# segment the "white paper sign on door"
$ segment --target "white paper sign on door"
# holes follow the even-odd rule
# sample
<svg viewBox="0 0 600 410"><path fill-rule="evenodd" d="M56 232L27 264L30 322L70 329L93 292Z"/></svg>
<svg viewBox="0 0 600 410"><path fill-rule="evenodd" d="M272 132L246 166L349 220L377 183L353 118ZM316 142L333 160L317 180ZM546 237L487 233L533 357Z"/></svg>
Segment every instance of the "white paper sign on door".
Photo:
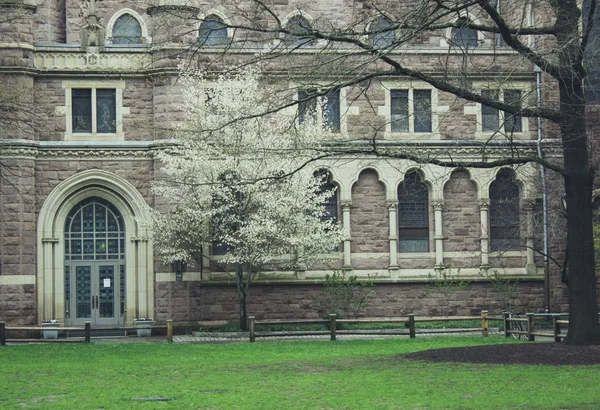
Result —
<svg viewBox="0 0 600 410"><path fill-rule="evenodd" d="M111 282L110 278L108 278L103 280L103 287L106 288L110 288L111 286Z"/></svg>

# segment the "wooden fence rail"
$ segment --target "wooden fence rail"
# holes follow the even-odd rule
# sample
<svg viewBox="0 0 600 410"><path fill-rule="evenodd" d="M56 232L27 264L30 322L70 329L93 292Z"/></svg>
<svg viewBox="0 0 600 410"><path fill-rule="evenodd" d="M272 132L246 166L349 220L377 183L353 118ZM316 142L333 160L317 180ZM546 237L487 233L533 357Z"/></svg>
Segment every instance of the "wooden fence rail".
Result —
<svg viewBox="0 0 600 410"><path fill-rule="evenodd" d="M416 317L413 313L405 317L369 318L345 319L337 319L336 314L330 314L327 319L287 320L268 320L256 321L255 316L248 316L249 341L254 343L257 337L290 336L297 336L301 335L312 336L330 334L330 340L335 341L338 334L349 335L407 335L411 338L415 338L417 334L450 333L481 331L483 336L488 336L488 322L491 318L487 316L487 311L482 311L481 316L458 316L450 317L446 316L428 317ZM376 323L394 323L405 324L408 328L408 333L402 330L381 332L354 330L338 330L338 324L373 324ZM439 322L462 321L468 321L471 320L481 320L481 328L457 329L423 329L418 332L415 324L421 322ZM278 332L274 333L255 332L256 326L304 325L311 325L310 324L329 325L329 331ZM496 320L502 320L501 316L496 318Z"/></svg>
<svg viewBox="0 0 600 410"><path fill-rule="evenodd" d="M525 335L529 341L535 341L536 336L543 337L551 337L555 342L559 342L567 336L562 333L562 325L568 325L570 321L560 318L568 316L567 314L559 313L542 313L536 314L532 313L528 313L523 317L518 317L512 316L508 313L505 313L503 318L504 324L504 329L505 337L510 337L513 335ZM543 318L547 320L552 319L552 331L537 331L535 321L536 318Z"/></svg>
<svg viewBox="0 0 600 410"><path fill-rule="evenodd" d="M5 346L7 342L29 342L70 343L79 342L90 343L92 331L123 331L126 336L126 331L132 331L142 329L166 329L167 339L167 343L173 343L173 321L168 319L166 325L138 326L105 327L91 328L91 322L85 322L84 327L70 326L66 327L54 326L31 326L7 327L5 321L0 321L0 346ZM8 339L7 334L10 330L19 332L28 331L36 331L45 332L49 331L64 332L68 335L68 331L84 332L84 337L71 337L56 339Z"/></svg>

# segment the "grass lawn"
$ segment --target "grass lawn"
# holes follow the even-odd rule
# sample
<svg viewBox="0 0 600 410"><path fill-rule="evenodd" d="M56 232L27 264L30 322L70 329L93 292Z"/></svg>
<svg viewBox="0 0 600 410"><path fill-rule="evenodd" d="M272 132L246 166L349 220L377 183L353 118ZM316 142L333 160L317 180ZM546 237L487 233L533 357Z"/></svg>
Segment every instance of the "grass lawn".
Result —
<svg viewBox="0 0 600 410"><path fill-rule="evenodd" d="M433 364L403 359L398 355L425 349L506 342L505 338L452 338L406 339L368 341L270 342L203 345L133 344L49 345L44 344L0 347L0 408L149 409L173 408L180 409L288 409L292 408L327 409L430 409L540 409L591 409L600 407L600 366L558 367L499 365ZM164 397L169 401L143 401L153 397Z"/></svg>

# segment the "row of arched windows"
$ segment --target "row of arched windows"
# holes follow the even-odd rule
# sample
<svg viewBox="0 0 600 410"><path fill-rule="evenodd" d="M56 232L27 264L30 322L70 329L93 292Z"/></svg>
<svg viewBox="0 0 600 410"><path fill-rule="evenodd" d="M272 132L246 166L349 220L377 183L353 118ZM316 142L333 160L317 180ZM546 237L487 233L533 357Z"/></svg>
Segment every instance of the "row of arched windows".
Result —
<svg viewBox="0 0 600 410"><path fill-rule="evenodd" d="M117 18L113 25L110 38L112 43L123 45L144 43L141 22L133 14L126 12ZM227 25L223 18L215 14L211 14L203 18L198 31L198 45L203 46L219 46L227 44L229 40ZM315 40L310 34L313 28L311 23L303 14L297 14L288 19L284 27L287 31L283 37L283 41L286 45L296 47L313 45ZM370 23L367 30L369 44L375 48L385 48L394 44L397 39L397 29L391 19L381 16ZM477 47L477 32L467 27L469 20L465 18L460 18L458 26L453 28L451 32L451 44L460 47Z"/></svg>
<svg viewBox="0 0 600 410"><path fill-rule="evenodd" d="M397 214L398 222L398 251L407 252L430 252L430 220L429 216L430 202L428 186L422 181L419 172L413 171L406 174L403 182L399 185L397 194L398 202ZM496 178L491 184L489 190L490 208L489 206L490 251L514 251L521 250L520 232L521 228L520 215L520 197L519 188L513 172L507 168L499 171ZM336 185L329 175L322 189L334 190L334 195L328 199L326 206L328 218L338 221L339 197ZM328 172L323 170L319 173Z"/></svg>

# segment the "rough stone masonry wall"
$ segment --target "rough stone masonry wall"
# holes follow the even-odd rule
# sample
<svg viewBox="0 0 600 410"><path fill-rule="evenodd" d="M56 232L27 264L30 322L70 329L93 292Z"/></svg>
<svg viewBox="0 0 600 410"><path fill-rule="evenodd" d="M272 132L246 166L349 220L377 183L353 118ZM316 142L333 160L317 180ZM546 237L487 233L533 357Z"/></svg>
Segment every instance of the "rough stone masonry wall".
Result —
<svg viewBox="0 0 600 410"><path fill-rule="evenodd" d="M544 310L542 282L533 282L521 281L518 286L518 296L508 301L503 301L506 297L487 283L472 283L446 297L424 284L377 284L374 288L375 294L361 315L367 317L385 317L404 316L411 313L421 316L436 315L479 315L482 310L487 310L492 314L497 314L508 308L521 312L540 312ZM163 322L169 319L186 322L220 320L236 322L238 318L238 301L235 286L207 285L196 282L164 282L155 284L155 314L157 322ZM260 319L284 319L321 318L325 313L320 307L322 285L305 284L299 285L257 285L251 287L247 301L248 314L253 315Z"/></svg>
<svg viewBox="0 0 600 410"><path fill-rule="evenodd" d="M353 186L352 191L351 225L352 247L352 253L358 253L389 252L389 217L386 202L385 186L379 182L377 173L373 170L365 170L360 174L359 179Z"/></svg>
<svg viewBox="0 0 600 410"><path fill-rule="evenodd" d="M443 242L444 252L477 252L480 248L481 223L479 210L477 206L477 192L475 184L470 180L468 172L464 170L459 170L452 173L451 178L446 184L444 188L443 225L443 236L448 239ZM455 268L475 267L480 263L480 255L473 257L446 258L444 262Z"/></svg>

